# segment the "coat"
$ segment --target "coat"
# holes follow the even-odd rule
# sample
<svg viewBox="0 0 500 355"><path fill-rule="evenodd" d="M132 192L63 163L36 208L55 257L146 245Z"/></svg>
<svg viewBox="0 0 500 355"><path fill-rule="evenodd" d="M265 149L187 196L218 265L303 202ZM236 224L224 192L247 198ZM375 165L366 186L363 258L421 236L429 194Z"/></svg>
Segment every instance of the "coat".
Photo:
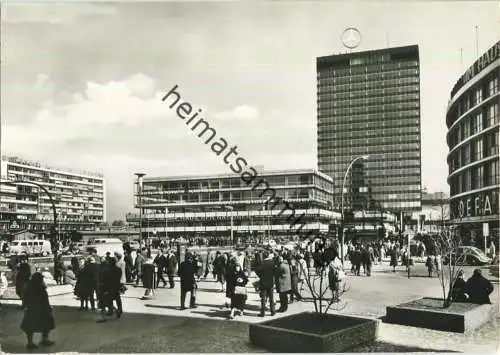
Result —
<svg viewBox="0 0 500 355"><path fill-rule="evenodd" d="M24 299L24 303L26 310L21 325L21 329L27 333L47 332L55 328L55 321L52 313L52 309L49 303L48 295L45 286L34 288L29 283L25 290Z"/></svg>
<svg viewBox="0 0 500 355"><path fill-rule="evenodd" d="M235 280L236 280L235 276L236 272L236 268L234 264L230 262L226 269L225 280L226 278L226 296L227 298L231 298L233 296L235 287Z"/></svg>
<svg viewBox="0 0 500 355"><path fill-rule="evenodd" d="M146 262L142 264L142 274L141 272L142 277L143 287L147 289L153 289L156 282L155 267L155 265L151 262Z"/></svg>
<svg viewBox="0 0 500 355"><path fill-rule="evenodd" d="M121 271L121 275L120 282L121 284L125 284L126 282L126 265L123 259L120 260L116 262L116 267L118 267Z"/></svg>
<svg viewBox="0 0 500 355"><path fill-rule="evenodd" d="M299 264L296 261L294 264L290 264L291 278L291 284L295 286L297 286L299 282L299 278L300 268Z"/></svg>
<svg viewBox="0 0 500 355"><path fill-rule="evenodd" d="M262 263L256 270L256 274L257 274L260 280L260 282L261 288L266 289L273 289L275 281L275 267L274 263L272 259L267 259L262 262Z"/></svg>
<svg viewBox="0 0 500 355"><path fill-rule="evenodd" d="M474 275L468 279L466 283L466 292L469 296L469 302L479 304L491 304L489 296L493 291L493 286L491 282L482 276Z"/></svg>
<svg viewBox="0 0 500 355"><path fill-rule="evenodd" d="M455 301L462 302L466 302L467 300L466 291L466 283L464 279L460 277L455 280L455 281L452 288L452 300Z"/></svg>
<svg viewBox="0 0 500 355"><path fill-rule="evenodd" d="M134 267L136 272L138 276L140 276L142 275L143 265L145 261L143 256L139 253L138 253L135 260Z"/></svg>
<svg viewBox="0 0 500 355"><path fill-rule="evenodd" d="M31 271L29 265L30 264L24 263L26 264L21 264L18 271L16 275L15 284L16 294L22 299L23 299L24 291L27 284L31 276Z"/></svg>
<svg viewBox="0 0 500 355"><path fill-rule="evenodd" d="M175 255L173 254L169 254L169 255L167 258L166 271L169 276L173 276L176 270L177 266L177 259Z"/></svg>
<svg viewBox="0 0 500 355"><path fill-rule="evenodd" d="M214 273L219 274L225 274L226 270L226 260L223 255L217 255L214 261L213 267L214 265Z"/></svg>
<svg viewBox="0 0 500 355"><path fill-rule="evenodd" d="M180 263L178 274L179 278L180 276L181 290L184 291L190 291L194 289L196 285L195 277L197 270L196 265L191 261L186 260Z"/></svg>
<svg viewBox="0 0 500 355"><path fill-rule="evenodd" d="M278 292L283 293L285 293L291 291L291 276L290 267L286 262L282 262L276 269L276 273L277 283Z"/></svg>
<svg viewBox="0 0 500 355"><path fill-rule="evenodd" d="M398 258L399 256L397 250L394 249L390 251L390 266L397 266L398 264Z"/></svg>
<svg viewBox="0 0 500 355"><path fill-rule="evenodd" d="M103 291L105 295L111 296L115 296L120 294L121 284L122 273L122 269L116 265L110 265L107 269L104 275Z"/></svg>

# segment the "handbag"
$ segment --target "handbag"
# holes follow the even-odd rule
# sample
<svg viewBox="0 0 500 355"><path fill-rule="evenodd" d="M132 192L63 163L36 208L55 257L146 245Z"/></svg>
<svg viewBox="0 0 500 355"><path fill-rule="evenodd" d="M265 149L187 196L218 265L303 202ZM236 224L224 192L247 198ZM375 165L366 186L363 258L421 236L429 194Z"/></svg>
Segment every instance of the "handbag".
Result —
<svg viewBox="0 0 500 355"><path fill-rule="evenodd" d="M260 280L256 280L258 281L253 282L253 284L252 284L254 288L257 293L260 292L261 288L261 284Z"/></svg>
<svg viewBox="0 0 500 355"><path fill-rule="evenodd" d="M239 295L245 295L247 294L247 290L245 286L235 286L234 294Z"/></svg>

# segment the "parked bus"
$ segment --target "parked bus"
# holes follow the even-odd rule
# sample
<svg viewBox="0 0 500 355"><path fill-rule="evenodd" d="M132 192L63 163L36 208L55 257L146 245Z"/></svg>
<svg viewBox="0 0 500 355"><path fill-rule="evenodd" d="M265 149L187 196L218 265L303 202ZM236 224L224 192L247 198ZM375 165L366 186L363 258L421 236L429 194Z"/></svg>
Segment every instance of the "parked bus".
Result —
<svg viewBox="0 0 500 355"><path fill-rule="evenodd" d="M9 248L9 254L25 254L35 256L41 255L42 256L47 256L52 253L50 241L46 240L38 239L31 240L16 240L12 242Z"/></svg>

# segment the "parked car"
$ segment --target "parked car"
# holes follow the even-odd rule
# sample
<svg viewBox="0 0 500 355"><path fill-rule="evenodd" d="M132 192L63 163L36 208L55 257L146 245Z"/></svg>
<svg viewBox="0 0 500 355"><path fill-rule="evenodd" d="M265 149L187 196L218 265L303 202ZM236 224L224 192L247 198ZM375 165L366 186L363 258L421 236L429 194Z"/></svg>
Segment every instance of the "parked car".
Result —
<svg viewBox="0 0 500 355"><path fill-rule="evenodd" d="M496 277L498 277L499 271L498 258L498 254L493 260L491 263L490 270L490 274Z"/></svg>
<svg viewBox="0 0 500 355"><path fill-rule="evenodd" d="M490 264L492 260L488 257L479 249L475 247L471 246L463 246L458 248L458 256L453 253L451 255L451 259L454 263L457 257L462 261L462 265L471 265L473 266ZM449 264L449 256L445 255L443 258L443 264Z"/></svg>

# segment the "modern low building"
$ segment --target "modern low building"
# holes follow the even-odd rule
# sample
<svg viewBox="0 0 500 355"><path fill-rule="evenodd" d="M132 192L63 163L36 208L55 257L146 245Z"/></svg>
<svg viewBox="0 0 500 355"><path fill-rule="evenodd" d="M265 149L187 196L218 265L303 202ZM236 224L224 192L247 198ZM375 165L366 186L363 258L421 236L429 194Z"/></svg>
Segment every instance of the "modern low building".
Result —
<svg viewBox="0 0 500 355"><path fill-rule="evenodd" d="M40 163L13 157L2 156L0 170L1 174L0 195L0 234L9 234L21 230L26 230L38 234L49 235L54 225L54 205L57 215L57 230L60 235L68 234L72 231L93 230L106 219L106 189L104 177L100 174L61 169L45 166Z"/></svg>
<svg viewBox="0 0 500 355"><path fill-rule="evenodd" d="M415 45L317 57L317 101L318 167L320 171L333 178L335 209L340 211L344 176L350 163L357 157L368 156L366 160L358 159L350 171L350 177L346 181L344 205L347 210L359 211L373 208L369 205L379 204L382 209L397 213L405 211L409 212L421 209L421 156L419 47Z"/></svg>
<svg viewBox="0 0 500 355"><path fill-rule="evenodd" d="M231 238L235 242L251 239L258 240L299 237L304 238L314 235L326 235L332 226L338 225L340 214L332 211L332 182L331 178L314 170L260 171L257 178L249 184L233 174L199 176L151 177L140 178L134 185L135 207L141 208L140 213L127 215L127 222L139 223L143 236L153 234L159 237L178 238Z"/></svg>
<svg viewBox="0 0 500 355"><path fill-rule="evenodd" d="M421 211L416 211L412 213L405 228L405 232L413 235L420 234L436 234L440 232L448 226L450 217L449 196L445 192L428 193L424 191L422 193L422 207Z"/></svg>
<svg viewBox="0 0 500 355"><path fill-rule="evenodd" d="M499 161L499 108L500 42L498 42L477 59L474 63L459 79L452 89L446 117L447 133L447 142L449 149L447 160L449 168L448 183L450 187L450 195L451 223L459 227L461 234L468 236L473 244L483 247L485 236L493 236L492 240L498 243L499 227L499 190L500 184Z"/></svg>

